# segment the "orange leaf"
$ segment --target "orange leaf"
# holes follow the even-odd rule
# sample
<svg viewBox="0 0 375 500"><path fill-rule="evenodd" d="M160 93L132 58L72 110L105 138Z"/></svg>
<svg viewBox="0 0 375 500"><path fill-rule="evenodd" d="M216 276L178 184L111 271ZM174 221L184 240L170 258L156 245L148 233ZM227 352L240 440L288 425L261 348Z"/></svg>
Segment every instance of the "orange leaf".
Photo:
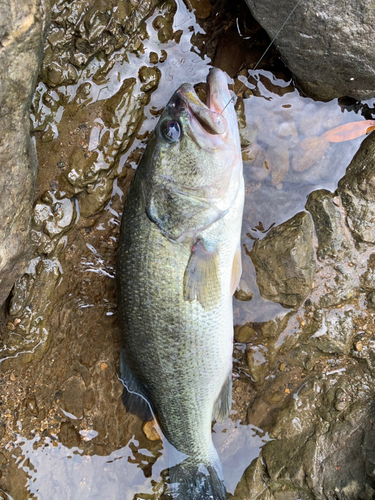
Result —
<svg viewBox="0 0 375 500"><path fill-rule="evenodd" d="M323 136L330 142L341 142L351 140L359 137L365 135L375 129L375 120L362 120L364 121L351 122L334 128L324 133Z"/></svg>

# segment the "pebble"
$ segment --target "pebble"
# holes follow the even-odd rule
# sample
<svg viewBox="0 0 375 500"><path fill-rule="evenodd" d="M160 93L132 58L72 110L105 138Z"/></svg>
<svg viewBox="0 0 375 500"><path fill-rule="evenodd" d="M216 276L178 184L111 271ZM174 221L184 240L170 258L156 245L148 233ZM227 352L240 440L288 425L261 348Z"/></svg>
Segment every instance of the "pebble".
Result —
<svg viewBox="0 0 375 500"><path fill-rule="evenodd" d="M147 439L151 441L156 441L161 439L155 427L156 421L154 420L150 422L146 422L143 427L143 431Z"/></svg>
<svg viewBox="0 0 375 500"><path fill-rule="evenodd" d="M285 363L281 363L279 366L279 370L283 372L286 370L286 365Z"/></svg>
<svg viewBox="0 0 375 500"><path fill-rule="evenodd" d="M355 341L354 347L356 351L361 352L363 348L363 345L361 341L357 341L356 343Z"/></svg>
<svg viewBox="0 0 375 500"><path fill-rule="evenodd" d="M235 333L235 341L238 342L243 343L247 343L254 339L256 335L255 329L247 325L242 326L239 331Z"/></svg>
<svg viewBox="0 0 375 500"><path fill-rule="evenodd" d="M252 292L240 289L238 291L237 289L234 295L237 300L244 301L249 301L253 298L253 294Z"/></svg>
<svg viewBox="0 0 375 500"><path fill-rule="evenodd" d="M187 2L189 7L193 10L194 10L195 14L198 19L205 19L210 16L211 12L211 5L210 1L206 0L189 0L191 1Z"/></svg>
<svg viewBox="0 0 375 500"><path fill-rule="evenodd" d="M337 411L342 411L346 409L348 405L347 395L343 389L339 388L336 392L335 398L334 407Z"/></svg>
<svg viewBox="0 0 375 500"><path fill-rule="evenodd" d="M157 64L159 60L158 54L155 52L150 52L149 57L151 65L152 64Z"/></svg>

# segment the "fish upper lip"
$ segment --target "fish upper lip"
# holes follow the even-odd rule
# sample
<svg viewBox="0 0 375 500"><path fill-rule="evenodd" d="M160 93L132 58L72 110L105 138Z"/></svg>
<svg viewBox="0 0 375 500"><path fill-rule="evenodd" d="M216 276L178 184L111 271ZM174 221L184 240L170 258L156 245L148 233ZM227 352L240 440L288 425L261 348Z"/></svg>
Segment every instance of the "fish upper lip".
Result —
<svg viewBox="0 0 375 500"><path fill-rule="evenodd" d="M224 134L229 126L224 116L218 113L215 109L211 109L199 99L192 85L186 84L181 86L177 93L194 118L198 121L205 131L212 135L217 135ZM208 89L211 89L210 84Z"/></svg>

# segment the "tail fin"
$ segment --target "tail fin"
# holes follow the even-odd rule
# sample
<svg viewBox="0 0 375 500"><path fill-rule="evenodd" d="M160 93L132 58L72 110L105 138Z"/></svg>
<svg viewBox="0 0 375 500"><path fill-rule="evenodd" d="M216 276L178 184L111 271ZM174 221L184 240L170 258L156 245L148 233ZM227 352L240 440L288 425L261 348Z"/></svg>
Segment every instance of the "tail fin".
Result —
<svg viewBox="0 0 375 500"><path fill-rule="evenodd" d="M225 485L221 477L221 464L218 468L213 465L198 464L194 464L188 459L169 469L170 487L170 492L173 500L227 500Z"/></svg>

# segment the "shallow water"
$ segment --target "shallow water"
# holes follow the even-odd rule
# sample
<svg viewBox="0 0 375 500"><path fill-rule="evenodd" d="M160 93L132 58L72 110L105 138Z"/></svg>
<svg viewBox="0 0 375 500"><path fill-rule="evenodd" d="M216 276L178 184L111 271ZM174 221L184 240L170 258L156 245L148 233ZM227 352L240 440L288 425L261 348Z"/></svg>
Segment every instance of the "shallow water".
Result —
<svg viewBox="0 0 375 500"><path fill-rule="evenodd" d="M180 84L204 82L212 61L202 47L212 39L182 1L177 0L172 30L181 36L160 42L154 20L165 11L157 9L145 22L149 38L142 40L142 49L132 53L119 49L108 58L97 56L80 73L76 83L51 87L41 80L35 94L33 120L40 164L36 198L38 210L34 217L37 247L24 287L25 291L13 308L1 348L3 365L2 435L8 455L2 466L1 486L13 500L28 498L49 499L121 499L146 498L160 490L161 472L166 468L167 457L160 442L147 439L140 420L126 414L120 400L122 387L117 377L120 334L117 322L114 276L116 248L122 205L135 168L163 107ZM308 194L319 187L334 191L363 138L329 145L318 142L324 132L341 124L363 119L360 114L341 108L337 101L320 103L301 96L286 71L281 75L279 62L274 75L269 66L256 71L242 69L239 78L228 80L239 94L238 107L245 160L246 200L242 238L244 269L240 287L253 299L245 301L234 299L234 325L260 323L287 316L287 309L260 296L252 263L248 254L255 239L263 238L270 228L287 220L304 208ZM233 493L243 473L269 438L266 432L246 423L251 377L238 359L246 347L239 342L235 347L234 407L231 417L222 424L215 424L213 437L222 461L228 492ZM226 51L219 43L214 60L216 65L225 69L231 68L230 54L248 35L238 16L227 32L234 34ZM255 361L260 365L267 364L269 346L254 341ZM129 98L114 102L110 99L120 93L124 79L136 78ZM312 158L305 159L301 143L312 138ZM152 67L150 63L151 52L157 54L159 62ZM158 69L142 78L144 66ZM147 103L147 85L151 85L151 98ZM144 122L136 124L139 108ZM90 169L86 163L95 155L96 159ZM161 77L156 89L151 79ZM80 151L79 162L74 160L76 150ZM288 322L293 332L293 314ZM107 116L118 116L118 123ZM255 44L254 55L260 48Z"/></svg>
<svg viewBox="0 0 375 500"><path fill-rule="evenodd" d="M63 498L78 500L89 500L105 498L109 500L130 500L139 494L153 494L153 481L162 481L160 473L169 466L166 454L162 450L154 467L152 478L146 481L142 470L134 465L137 461L134 455L139 454L146 458L151 455L149 450L140 448L138 440L132 439L127 446L114 451L108 456L87 455L78 447L67 448L58 441L57 436L42 438L38 435L28 441L18 434L12 447L21 450L16 461L18 468L22 468L28 477L26 486L30 494L40 499ZM269 438L252 425L241 425L239 421L228 420L221 424L216 423L213 428L215 445L222 460L225 471L225 478L228 491L232 494L245 469L259 453L259 449ZM86 435L86 440L95 439L95 431Z"/></svg>

